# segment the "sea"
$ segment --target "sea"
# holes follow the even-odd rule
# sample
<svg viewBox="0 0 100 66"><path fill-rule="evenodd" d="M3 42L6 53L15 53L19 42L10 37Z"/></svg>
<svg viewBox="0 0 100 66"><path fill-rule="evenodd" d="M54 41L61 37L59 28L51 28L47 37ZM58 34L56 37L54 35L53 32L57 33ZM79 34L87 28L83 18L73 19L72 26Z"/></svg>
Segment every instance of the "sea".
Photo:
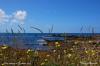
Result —
<svg viewBox="0 0 100 66"><path fill-rule="evenodd" d="M22 49L26 49L41 50L47 50L50 48L48 46L44 46L42 45L46 43L45 39L46 40L47 39L48 40L52 40L50 41L57 40L64 40L64 36L84 36L88 37L86 36L100 35L100 33L0 33L0 45L6 45L16 48L16 47Z"/></svg>

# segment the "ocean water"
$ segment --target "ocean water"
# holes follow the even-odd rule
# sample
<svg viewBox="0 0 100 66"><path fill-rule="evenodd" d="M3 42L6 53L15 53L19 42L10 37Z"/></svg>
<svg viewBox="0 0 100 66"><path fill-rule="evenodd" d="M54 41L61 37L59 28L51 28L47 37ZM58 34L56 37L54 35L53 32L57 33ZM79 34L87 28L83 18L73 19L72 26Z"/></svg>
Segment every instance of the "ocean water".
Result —
<svg viewBox="0 0 100 66"><path fill-rule="evenodd" d="M28 48L42 50L46 50L49 48L46 46L42 46L44 45L39 44L38 40L45 39L43 38L47 39L48 36L49 38L49 40L64 40L64 36L66 35L67 36L89 36L96 35L100 35L100 33L93 33L95 34L91 33L65 33L67 34L63 33L12 33L14 34L10 33L0 33L0 45L6 44L7 45L14 47L16 47L17 44L17 47L22 48Z"/></svg>
<svg viewBox="0 0 100 66"><path fill-rule="evenodd" d="M47 36L51 35L60 36L65 34L69 36L73 36L71 35L77 36L81 35L88 36L96 35L100 35L100 33L0 33L0 36L14 36L12 35L19 36Z"/></svg>

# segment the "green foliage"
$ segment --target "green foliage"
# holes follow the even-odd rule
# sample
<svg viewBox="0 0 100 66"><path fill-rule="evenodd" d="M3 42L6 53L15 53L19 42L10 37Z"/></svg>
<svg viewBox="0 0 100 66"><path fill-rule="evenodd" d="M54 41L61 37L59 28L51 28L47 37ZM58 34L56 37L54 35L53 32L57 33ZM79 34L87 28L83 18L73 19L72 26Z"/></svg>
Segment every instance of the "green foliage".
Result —
<svg viewBox="0 0 100 66"><path fill-rule="evenodd" d="M50 62L48 62L43 66L60 66L60 65Z"/></svg>

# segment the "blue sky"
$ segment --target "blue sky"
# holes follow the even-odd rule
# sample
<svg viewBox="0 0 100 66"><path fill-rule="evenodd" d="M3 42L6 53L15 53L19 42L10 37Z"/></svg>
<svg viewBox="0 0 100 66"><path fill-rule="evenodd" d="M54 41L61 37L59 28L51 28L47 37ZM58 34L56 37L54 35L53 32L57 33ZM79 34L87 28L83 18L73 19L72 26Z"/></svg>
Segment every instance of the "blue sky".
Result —
<svg viewBox="0 0 100 66"><path fill-rule="evenodd" d="M52 25L54 25L53 33L54 32L60 32L76 33L80 32L81 27L83 26L83 31L81 32L91 32L91 29L92 27L96 30L94 31L100 33L100 29L99 31L100 25L100 0L0 0L0 5L1 15L2 13L4 14L0 16L3 16L5 13L5 17L3 17L1 18L0 27L1 25L0 32L5 32L6 29L8 29L10 33L10 29L13 28L16 33L18 28L19 29L17 26L19 24L26 29L26 32L37 32L39 31L35 30L30 29L30 26L38 27L39 28L45 32L48 32L48 29L51 28ZM18 15L21 14L22 16Z"/></svg>

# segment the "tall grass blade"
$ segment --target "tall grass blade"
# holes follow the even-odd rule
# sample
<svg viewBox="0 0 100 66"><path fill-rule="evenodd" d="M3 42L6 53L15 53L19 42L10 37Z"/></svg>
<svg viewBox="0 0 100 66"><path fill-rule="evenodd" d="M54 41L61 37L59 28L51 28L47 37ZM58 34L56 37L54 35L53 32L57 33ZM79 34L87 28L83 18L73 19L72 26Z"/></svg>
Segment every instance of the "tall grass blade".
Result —
<svg viewBox="0 0 100 66"><path fill-rule="evenodd" d="M35 27L33 27L31 26L31 28L35 29L42 33L44 32L40 29Z"/></svg>

